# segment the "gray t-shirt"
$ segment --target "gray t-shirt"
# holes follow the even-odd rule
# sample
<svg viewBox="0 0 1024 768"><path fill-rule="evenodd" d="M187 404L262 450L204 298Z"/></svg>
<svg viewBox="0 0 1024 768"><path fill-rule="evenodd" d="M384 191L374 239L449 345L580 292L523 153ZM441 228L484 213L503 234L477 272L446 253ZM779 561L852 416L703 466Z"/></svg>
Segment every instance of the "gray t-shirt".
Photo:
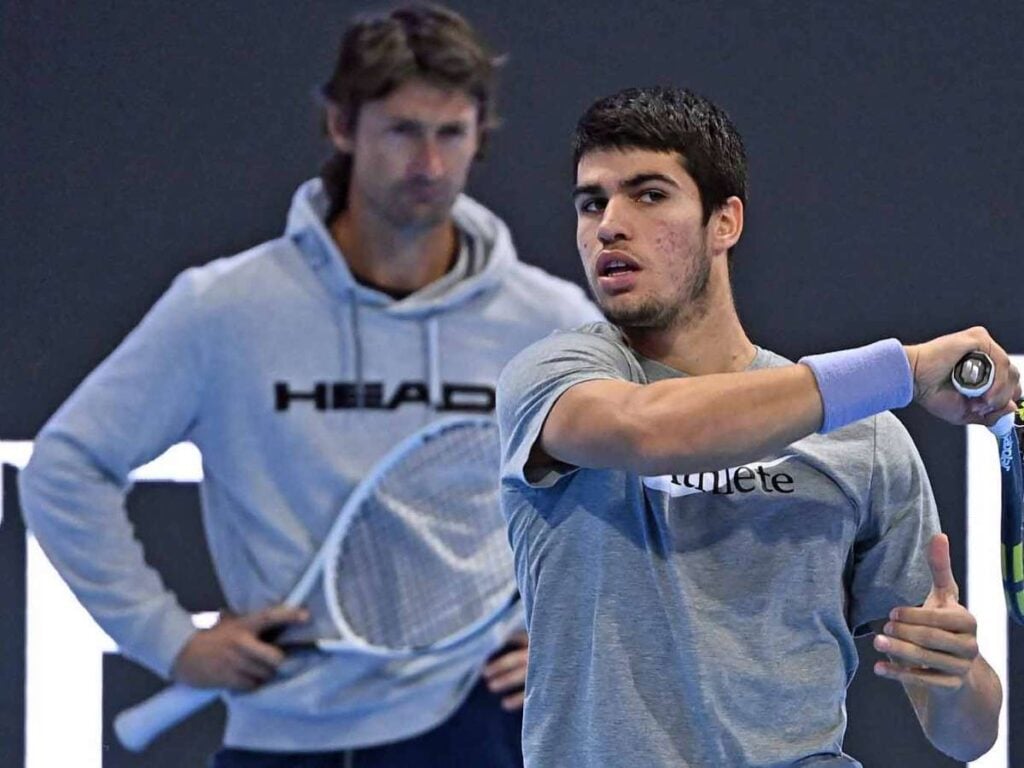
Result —
<svg viewBox="0 0 1024 768"><path fill-rule="evenodd" d="M931 585L924 547L939 527L932 493L919 454L898 420L887 412L826 435L812 435L746 466L699 474L643 477L626 471L578 468L562 464L525 466L552 404L571 386L592 379L618 379L642 384L684 374L633 353L615 327L600 323L547 337L522 352L505 368L497 391L503 446L502 493L531 639L524 730L525 763L532 768L677 768L860 765L841 751L845 727L845 692L858 664L853 636L897 605L922 603ZM789 364L783 358L759 349L750 369Z"/></svg>

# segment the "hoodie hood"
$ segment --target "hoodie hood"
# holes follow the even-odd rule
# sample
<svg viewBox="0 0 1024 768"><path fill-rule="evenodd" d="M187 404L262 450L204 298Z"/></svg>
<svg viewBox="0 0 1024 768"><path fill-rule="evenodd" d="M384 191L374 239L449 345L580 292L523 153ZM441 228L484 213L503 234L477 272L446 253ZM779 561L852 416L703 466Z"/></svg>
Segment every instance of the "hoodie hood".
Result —
<svg viewBox="0 0 1024 768"><path fill-rule="evenodd" d="M406 297L398 300L355 279L325 224L329 202L321 180L316 178L303 183L295 193L287 218L286 235L305 257L316 276L335 299L334 316L349 352L346 372L356 381L357 392L362 393L367 354L371 352L361 327L371 312L380 312L417 323L420 327L424 364L423 376L428 388L429 403L437 405L442 399L441 321L445 313L456 309L483 293L498 290L505 275L517 262L509 231L498 217L480 204L464 195L458 197L451 213L462 241L455 267L437 280Z"/></svg>
<svg viewBox="0 0 1024 768"><path fill-rule="evenodd" d="M457 268L403 299L397 300L371 287L360 284L353 276L325 224L328 202L321 179L315 178L302 184L295 193L288 215L285 233L305 255L330 292L343 300L376 307L389 313L410 316L427 316L457 307L483 292L497 290L503 276L517 261L509 230L502 220L484 206L461 193L453 206L452 217L463 241Z"/></svg>

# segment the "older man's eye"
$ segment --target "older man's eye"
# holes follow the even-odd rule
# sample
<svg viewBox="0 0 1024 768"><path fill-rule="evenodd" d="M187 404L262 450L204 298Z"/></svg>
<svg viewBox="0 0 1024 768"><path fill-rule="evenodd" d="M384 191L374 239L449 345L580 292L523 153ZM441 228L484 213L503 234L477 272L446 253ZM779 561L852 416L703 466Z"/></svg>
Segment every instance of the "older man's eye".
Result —
<svg viewBox="0 0 1024 768"><path fill-rule="evenodd" d="M419 130L416 124L409 122L400 122L392 125L389 132L402 136L416 136Z"/></svg>

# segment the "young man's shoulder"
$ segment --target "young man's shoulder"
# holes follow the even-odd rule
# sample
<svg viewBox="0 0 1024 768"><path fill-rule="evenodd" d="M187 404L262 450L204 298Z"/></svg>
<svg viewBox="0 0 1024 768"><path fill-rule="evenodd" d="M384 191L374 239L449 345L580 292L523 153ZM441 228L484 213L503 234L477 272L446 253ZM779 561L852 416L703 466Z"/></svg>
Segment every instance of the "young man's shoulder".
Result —
<svg viewBox="0 0 1024 768"><path fill-rule="evenodd" d="M582 371L604 370L613 378L635 381L641 381L643 377L638 363L624 343L617 328L605 322L587 322L580 325L552 332L519 352L504 368L498 384L499 393L520 392L526 383L554 377L571 377Z"/></svg>

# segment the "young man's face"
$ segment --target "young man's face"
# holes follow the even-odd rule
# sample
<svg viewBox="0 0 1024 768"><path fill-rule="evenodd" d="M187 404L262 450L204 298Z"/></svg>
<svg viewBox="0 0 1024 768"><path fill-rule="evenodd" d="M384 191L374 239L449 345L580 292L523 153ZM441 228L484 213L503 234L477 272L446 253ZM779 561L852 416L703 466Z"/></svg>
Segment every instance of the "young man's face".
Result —
<svg viewBox="0 0 1024 768"><path fill-rule="evenodd" d="M471 164L479 146L478 105L470 95L460 91L448 91L418 80L412 80L400 86L384 98L363 103L354 128L350 133L332 131L337 148L354 155L349 194L350 205L356 199L394 227L401 229L433 227L445 221L457 196L464 189Z"/></svg>
<svg viewBox="0 0 1024 768"><path fill-rule="evenodd" d="M698 187L673 153L634 149L609 149L586 152L578 164L574 201L577 214L577 245L593 294L609 321L621 327L662 330L682 318L703 315L711 264Z"/></svg>

